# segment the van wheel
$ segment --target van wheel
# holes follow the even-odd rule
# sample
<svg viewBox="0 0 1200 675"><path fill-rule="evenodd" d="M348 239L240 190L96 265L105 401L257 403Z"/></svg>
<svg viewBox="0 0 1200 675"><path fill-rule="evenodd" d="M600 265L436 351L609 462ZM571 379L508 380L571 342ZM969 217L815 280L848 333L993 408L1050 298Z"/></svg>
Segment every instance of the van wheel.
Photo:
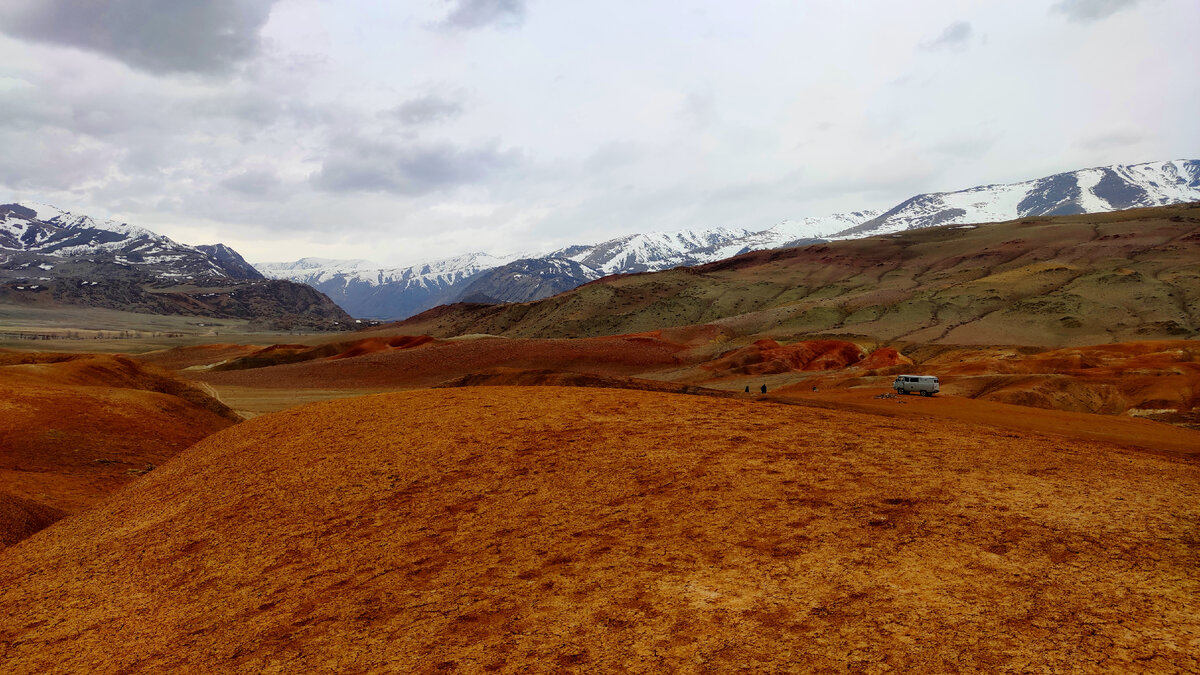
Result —
<svg viewBox="0 0 1200 675"><path fill-rule="evenodd" d="M921 392L923 396L928 397L932 396L932 392L926 391L922 391L924 392Z"/></svg>

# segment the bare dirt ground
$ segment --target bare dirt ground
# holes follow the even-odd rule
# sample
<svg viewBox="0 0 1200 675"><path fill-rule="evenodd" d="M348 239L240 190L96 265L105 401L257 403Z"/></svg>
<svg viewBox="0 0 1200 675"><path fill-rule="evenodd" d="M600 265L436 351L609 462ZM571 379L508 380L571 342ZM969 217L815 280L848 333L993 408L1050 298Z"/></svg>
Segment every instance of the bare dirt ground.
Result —
<svg viewBox="0 0 1200 675"><path fill-rule="evenodd" d="M480 387L417 391L316 404L260 417L215 434L88 512L61 521L0 554L0 669L10 673L73 672L731 672L1183 672L1200 670L1200 509L1194 497L1200 471L1195 459L938 419L908 419L730 399L602 389Z"/></svg>

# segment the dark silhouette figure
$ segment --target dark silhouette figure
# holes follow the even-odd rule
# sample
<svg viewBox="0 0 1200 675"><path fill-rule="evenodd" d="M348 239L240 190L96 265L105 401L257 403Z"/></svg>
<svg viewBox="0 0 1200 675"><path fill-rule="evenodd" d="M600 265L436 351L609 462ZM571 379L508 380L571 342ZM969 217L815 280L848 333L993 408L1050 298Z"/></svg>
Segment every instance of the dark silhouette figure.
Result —
<svg viewBox="0 0 1200 675"><path fill-rule="evenodd" d="M767 393L767 387L764 383L761 387L761 393L763 394Z"/></svg>
<svg viewBox="0 0 1200 675"><path fill-rule="evenodd" d="M745 388L745 393L750 393L750 389L748 385Z"/></svg>

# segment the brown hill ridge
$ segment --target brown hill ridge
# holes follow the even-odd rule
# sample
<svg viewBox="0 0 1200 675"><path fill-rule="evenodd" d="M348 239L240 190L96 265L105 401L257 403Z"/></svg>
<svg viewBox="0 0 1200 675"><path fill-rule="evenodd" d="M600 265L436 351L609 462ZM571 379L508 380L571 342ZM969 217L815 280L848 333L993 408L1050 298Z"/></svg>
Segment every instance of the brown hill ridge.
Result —
<svg viewBox="0 0 1200 675"><path fill-rule="evenodd" d="M1193 671L1200 667L1192 642L1200 627L1200 582L1195 575L1196 462L1101 444L929 420L912 426L899 419L726 399L601 389L483 387L409 392L317 404L257 418L208 438L95 509L52 526L0 554L0 660L6 672L464 672L550 670L613 672L724 671Z"/></svg>

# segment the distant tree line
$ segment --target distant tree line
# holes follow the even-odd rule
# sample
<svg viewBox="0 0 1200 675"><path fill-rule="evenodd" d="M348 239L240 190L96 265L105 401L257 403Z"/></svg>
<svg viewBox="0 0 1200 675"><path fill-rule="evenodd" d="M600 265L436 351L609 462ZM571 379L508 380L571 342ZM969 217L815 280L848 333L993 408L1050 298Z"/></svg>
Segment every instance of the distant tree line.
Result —
<svg viewBox="0 0 1200 675"><path fill-rule="evenodd" d="M133 339L151 337L179 338L186 334L179 332L144 332L124 330L120 331L98 331L84 335L77 331L66 331L58 333L16 332L0 332L0 339L33 340L81 340L92 339L96 340Z"/></svg>

